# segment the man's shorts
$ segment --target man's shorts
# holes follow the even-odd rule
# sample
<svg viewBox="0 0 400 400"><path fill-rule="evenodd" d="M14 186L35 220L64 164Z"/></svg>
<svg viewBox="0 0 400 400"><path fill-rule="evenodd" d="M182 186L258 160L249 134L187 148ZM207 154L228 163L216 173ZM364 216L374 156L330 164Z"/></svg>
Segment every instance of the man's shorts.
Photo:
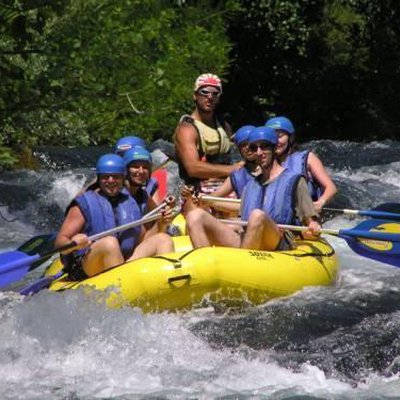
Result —
<svg viewBox="0 0 400 400"><path fill-rule="evenodd" d="M83 269L82 265L82 261L87 251L76 251L66 255L62 255L61 259L64 266L64 270L68 275L70 279L75 281L79 281L89 278Z"/></svg>
<svg viewBox="0 0 400 400"><path fill-rule="evenodd" d="M284 231L281 239L275 251L283 251L292 250L296 248L295 241L295 236L292 232L288 231Z"/></svg>

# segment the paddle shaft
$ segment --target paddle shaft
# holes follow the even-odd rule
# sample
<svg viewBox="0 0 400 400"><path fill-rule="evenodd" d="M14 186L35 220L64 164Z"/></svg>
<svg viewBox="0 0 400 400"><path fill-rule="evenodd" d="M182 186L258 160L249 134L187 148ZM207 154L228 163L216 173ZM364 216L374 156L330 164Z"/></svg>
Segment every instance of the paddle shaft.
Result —
<svg viewBox="0 0 400 400"><path fill-rule="evenodd" d="M47 252L42 254L38 254L31 256L27 256L21 259L18 259L9 263L8 265L3 266L1 270L1 275L18 269L28 264L29 265L34 262L39 261L55 254L78 247L75 242L71 242L66 245L59 247ZM124 225L109 229L109 230L93 235L89 237L89 241L93 241L98 240L102 238L128 229L136 227L161 218L161 214L155 214L149 217L145 217L141 219Z"/></svg>
<svg viewBox="0 0 400 400"><path fill-rule="evenodd" d="M323 234L327 234L344 238L349 237L357 237L381 241L389 241L400 242L400 234L370 231L366 231L358 229L343 229L339 230L335 229L327 229L323 228L319 231ZM305 226L299 226L279 224L278 223L277 227L284 229L296 231L307 231L309 228ZM247 226L247 221L223 219L219 219L220 222L227 224L232 224L242 226Z"/></svg>
<svg viewBox="0 0 400 400"><path fill-rule="evenodd" d="M165 207L168 202L171 201L171 196L166 199L158 206L152 210L139 220L133 221L124 225L118 226L110 229L91 236L87 239L90 241L95 241L107 236L109 236L119 232L139 226L156 220L160 219L162 214L158 213L161 209ZM47 253L42 255L42 257L51 255L60 252L72 249L78 245L74 242L73 242Z"/></svg>
<svg viewBox="0 0 400 400"><path fill-rule="evenodd" d="M220 197L208 195L201 195L201 200L211 202L220 202L229 203L240 204L241 200L242 199L232 198Z"/></svg>
<svg viewBox="0 0 400 400"><path fill-rule="evenodd" d="M323 210L326 211L339 212L348 215L360 216L367 217L384 219L396 221L400 221L400 213L389 212L387 211L364 210L346 209L342 209L330 208L324 207ZM219 197L208 195L201 196L202 201L215 202L233 203L237 204L241 202L241 200L232 198ZM377 206L378 209L385 205L380 205L382 206Z"/></svg>
<svg viewBox="0 0 400 400"><path fill-rule="evenodd" d="M326 211L337 212L342 213L346 215L361 216L365 217L378 218L392 220L400 221L400 214L396 213L383 211L365 210L346 209L342 209L330 208L324 207L323 210Z"/></svg>
<svg viewBox="0 0 400 400"><path fill-rule="evenodd" d="M154 209L148 213L141 219L125 225L115 228L113 228L100 234L94 235L88 239L94 240L93 238L94 236L98 239L116 232L127 229L159 219L162 216L158 212L167 204L172 200L173 196L168 196L161 204ZM61 271L53 276L45 276L32 284L24 288L20 292L20 294L25 295L33 294L38 292L48 286L51 282L60 277L64 273ZM61 251L61 248L58 248L56 252ZM63 247L71 245L71 244Z"/></svg>

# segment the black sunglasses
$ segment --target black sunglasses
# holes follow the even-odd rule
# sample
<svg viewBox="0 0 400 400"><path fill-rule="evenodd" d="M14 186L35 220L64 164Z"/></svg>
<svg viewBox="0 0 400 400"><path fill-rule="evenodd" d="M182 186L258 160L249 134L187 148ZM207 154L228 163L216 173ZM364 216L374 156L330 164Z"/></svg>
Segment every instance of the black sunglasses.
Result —
<svg viewBox="0 0 400 400"><path fill-rule="evenodd" d="M248 149L252 152L256 152L259 147L261 151L271 150L272 151L274 147L271 143L265 142L258 143L260 144L253 143L248 146Z"/></svg>
<svg viewBox="0 0 400 400"><path fill-rule="evenodd" d="M210 91L206 89L200 89L198 90L198 94L199 94L206 97L210 96L218 98L219 96L220 98L221 92L219 91Z"/></svg>

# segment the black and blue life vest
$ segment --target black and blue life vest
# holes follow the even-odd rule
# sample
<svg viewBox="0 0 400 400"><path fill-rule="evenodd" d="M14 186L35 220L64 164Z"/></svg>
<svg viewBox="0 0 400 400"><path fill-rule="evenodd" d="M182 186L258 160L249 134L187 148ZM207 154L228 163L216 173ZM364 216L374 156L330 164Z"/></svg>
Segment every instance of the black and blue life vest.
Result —
<svg viewBox="0 0 400 400"><path fill-rule="evenodd" d="M74 201L80 209L85 219L85 224L83 232L89 236L105 231L112 228L126 224L141 218L142 214L137 202L124 187L116 198L111 199L95 191L88 191L77 197ZM141 229L140 227L135 227L116 234L119 242L124 259L129 258L138 242Z"/></svg>
<svg viewBox="0 0 400 400"><path fill-rule="evenodd" d="M285 169L278 177L266 185L261 184L259 179L252 179L245 187L242 194L242 202L241 219L247 221L252 210L256 209L260 209L267 213L277 224L300 224L296 218L295 209L295 199L298 182L303 176L287 169Z"/></svg>
<svg viewBox="0 0 400 400"><path fill-rule="evenodd" d="M309 191L313 201L317 201L321 197L323 190L319 184L315 181L311 175L308 170L307 163L310 152L308 149L303 151L297 151L291 154L289 154L285 160L281 165L286 168L298 174L302 174L306 178Z"/></svg>
<svg viewBox="0 0 400 400"><path fill-rule="evenodd" d="M229 176L232 186L233 189L236 194L237 198L241 198L242 194L243 191L245 187L250 180L254 179L254 176L250 173L246 167L243 167L239 169L232 172Z"/></svg>

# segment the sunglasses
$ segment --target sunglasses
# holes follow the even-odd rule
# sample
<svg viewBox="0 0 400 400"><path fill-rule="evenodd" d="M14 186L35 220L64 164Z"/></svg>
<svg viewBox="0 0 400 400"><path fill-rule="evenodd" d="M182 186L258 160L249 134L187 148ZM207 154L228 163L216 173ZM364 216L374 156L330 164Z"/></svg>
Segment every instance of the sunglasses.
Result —
<svg viewBox="0 0 400 400"><path fill-rule="evenodd" d="M220 97L221 93L220 91L210 91L206 89L199 89L197 93L203 96L207 97L211 96L216 98Z"/></svg>
<svg viewBox="0 0 400 400"><path fill-rule="evenodd" d="M251 152L255 152L259 149L258 148L262 151L273 150L274 146L271 144L267 142L262 142L258 144L254 143L253 143L248 146L248 148Z"/></svg>

